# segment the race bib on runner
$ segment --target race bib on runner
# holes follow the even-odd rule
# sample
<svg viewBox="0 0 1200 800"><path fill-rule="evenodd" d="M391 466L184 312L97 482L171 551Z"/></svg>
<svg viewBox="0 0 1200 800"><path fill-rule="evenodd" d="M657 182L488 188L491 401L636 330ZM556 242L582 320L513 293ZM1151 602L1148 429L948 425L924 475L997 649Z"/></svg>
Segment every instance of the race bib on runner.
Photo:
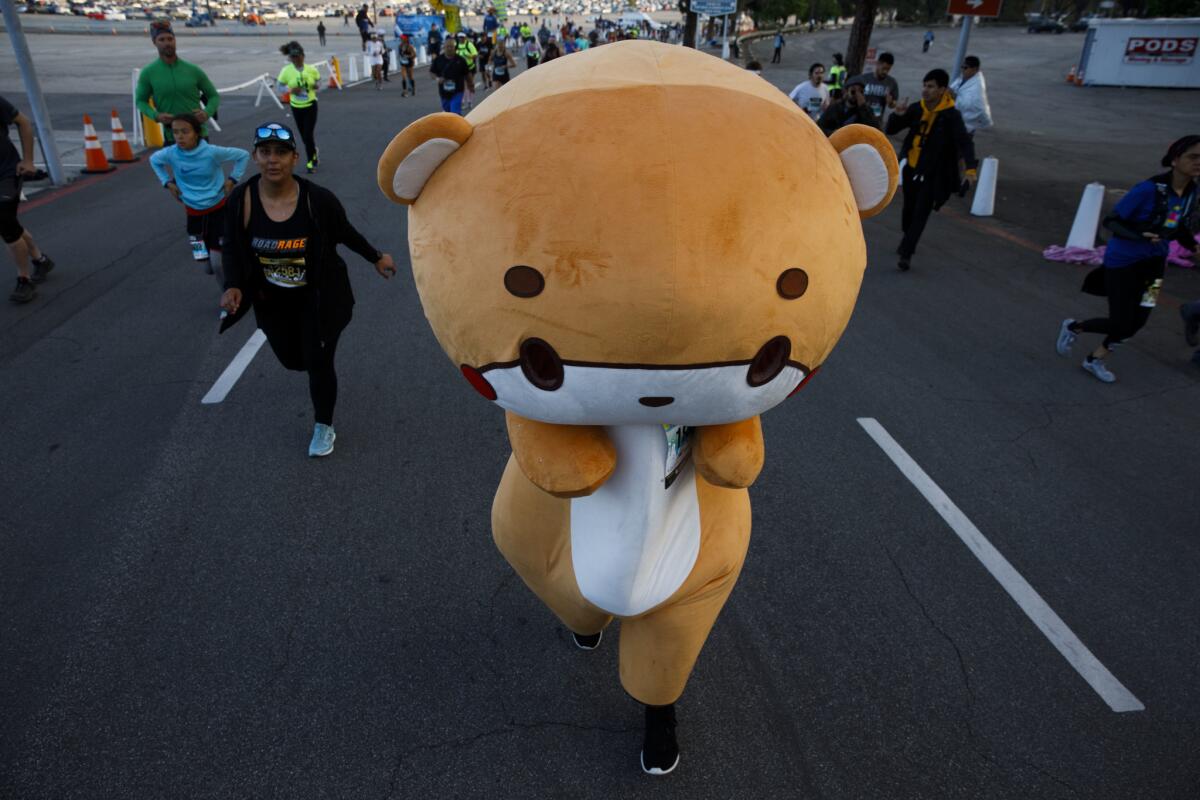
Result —
<svg viewBox="0 0 1200 800"><path fill-rule="evenodd" d="M444 90L451 93L455 93L457 90L457 85L456 80L448 79L444 80L442 85Z"/></svg>
<svg viewBox="0 0 1200 800"><path fill-rule="evenodd" d="M497 75L505 75L507 71L506 66L495 66L493 72Z"/></svg>
<svg viewBox="0 0 1200 800"><path fill-rule="evenodd" d="M667 450L665 466L664 489L669 489L680 473L690 457L692 429L689 427L663 424Z"/></svg>

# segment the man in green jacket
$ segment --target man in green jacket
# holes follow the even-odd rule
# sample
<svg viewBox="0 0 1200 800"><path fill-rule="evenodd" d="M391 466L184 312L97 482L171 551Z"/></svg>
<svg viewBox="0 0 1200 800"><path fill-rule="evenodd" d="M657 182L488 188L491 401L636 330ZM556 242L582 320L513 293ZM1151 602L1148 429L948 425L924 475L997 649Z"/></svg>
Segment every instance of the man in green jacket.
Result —
<svg viewBox="0 0 1200 800"><path fill-rule="evenodd" d="M140 70L136 92L137 107L142 114L163 124L165 143L172 144L171 122L176 114L193 113L203 124L216 113L219 103L218 91L203 70L195 65L177 57L175 39L170 21L156 20L150 24L150 34L160 57ZM207 137L208 132L205 126L200 135ZM152 108L149 103L152 98L154 103Z"/></svg>

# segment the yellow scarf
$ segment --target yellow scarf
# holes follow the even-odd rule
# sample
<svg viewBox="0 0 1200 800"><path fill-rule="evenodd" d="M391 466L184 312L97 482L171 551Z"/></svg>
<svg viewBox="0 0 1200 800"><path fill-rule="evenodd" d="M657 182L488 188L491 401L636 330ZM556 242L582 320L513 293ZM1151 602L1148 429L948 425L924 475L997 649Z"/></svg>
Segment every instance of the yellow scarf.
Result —
<svg viewBox="0 0 1200 800"><path fill-rule="evenodd" d="M915 168L919 162L924 140L930 131L938 113L955 106L955 102L950 92L946 91L934 109L928 107L925 101L921 101L922 116L917 132L913 139L912 144L907 154L907 162L909 166Z"/></svg>

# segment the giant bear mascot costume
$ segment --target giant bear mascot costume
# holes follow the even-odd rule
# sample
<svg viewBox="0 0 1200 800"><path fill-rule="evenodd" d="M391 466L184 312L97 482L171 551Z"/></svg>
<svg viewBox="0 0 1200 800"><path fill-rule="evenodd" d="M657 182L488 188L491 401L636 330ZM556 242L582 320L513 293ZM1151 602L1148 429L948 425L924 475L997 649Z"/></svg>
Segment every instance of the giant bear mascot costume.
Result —
<svg viewBox="0 0 1200 800"><path fill-rule="evenodd" d="M590 650L613 619L620 619L619 674L626 691L647 707L642 769L666 774L679 762L674 705L744 562L752 523L747 489L764 463L760 415L795 393L826 359L849 321L867 261L860 219L881 212L895 192L898 170L891 146L877 130L851 125L826 139L807 115L761 77L689 48L634 40L594 48L537 66L499 89L465 117L441 112L419 119L394 137L378 163L378 184L388 198L407 206L411 258L421 302L440 345L476 391L505 410L512 453L493 502L492 521L496 546L533 592L574 632L576 644Z"/></svg>

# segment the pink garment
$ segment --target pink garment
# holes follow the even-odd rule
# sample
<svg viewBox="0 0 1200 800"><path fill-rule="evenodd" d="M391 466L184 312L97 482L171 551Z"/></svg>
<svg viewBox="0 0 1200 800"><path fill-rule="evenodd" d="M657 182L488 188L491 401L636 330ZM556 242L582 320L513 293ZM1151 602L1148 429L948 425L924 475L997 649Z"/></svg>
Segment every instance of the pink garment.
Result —
<svg viewBox="0 0 1200 800"><path fill-rule="evenodd" d="M1103 263L1105 247L1092 249L1086 248L1066 247L1055 245L1044 248L1043 257L1047 260L1061 262L1099 265Z"/></svg>
<svg viewBox="0 0 1200 800"><path fill-rule="evenodd" d="M1169 251L1166 263L1185 268L1194 268L1198 264L1193 260L1193 256L1176 242L1172 241L1169 246ZM1196 237L1197 244L1200 245L1200 233Z"/></svg>

